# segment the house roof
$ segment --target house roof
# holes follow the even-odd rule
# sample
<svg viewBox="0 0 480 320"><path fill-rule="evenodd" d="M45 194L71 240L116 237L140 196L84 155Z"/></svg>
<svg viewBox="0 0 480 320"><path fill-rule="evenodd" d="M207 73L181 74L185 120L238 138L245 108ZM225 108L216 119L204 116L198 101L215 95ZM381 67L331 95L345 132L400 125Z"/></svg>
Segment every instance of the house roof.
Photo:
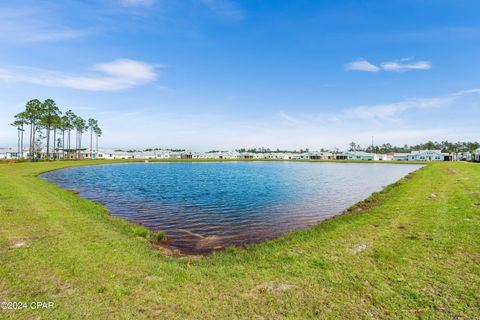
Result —
<svg viewBox="0 0 480 320"><path fill-rule="evenodd" d="M17 149L11 148L0 148L0 153L16 153L18 152Z"/></svg>
<svg viewBox="0 0 480 320"><path fill-rule="evenodd" d="M412 151L411 154L414 155L420 154L423 153L431 152L435 153L442 154L441 150L421 150L417 151Z"/></svg>
<svg viewBox="0 0 480 320"><path fill-rule="evenodd" d="M350 151L346 153L348 154L352 154L358 156L372 156L373 158L374 154L372 153L370 153L362 151Z"/></svg>

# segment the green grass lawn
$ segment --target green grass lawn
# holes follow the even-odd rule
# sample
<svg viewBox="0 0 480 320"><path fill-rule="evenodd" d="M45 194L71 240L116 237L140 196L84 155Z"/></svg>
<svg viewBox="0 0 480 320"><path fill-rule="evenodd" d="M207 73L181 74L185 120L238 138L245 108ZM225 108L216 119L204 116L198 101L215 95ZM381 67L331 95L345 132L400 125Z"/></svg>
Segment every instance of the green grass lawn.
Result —
<svg viewBox="0 0 480 320"><path fill-rule="evenodd" d="M76 162L0 164L0 301L53 301L54 308L39 310L0 310L0 318L23 319L69 319L215 318L219 319L336 318L480 318L480 164L466 163L438 163L429 165L372 197L348 213L324 222L311 228L290 233L279 239L241 249L228 250L203 258L169 257L151 248L148 241L134 234L135 225L110 216L105 208L36 178L38 173L80 163Z"/></svg>

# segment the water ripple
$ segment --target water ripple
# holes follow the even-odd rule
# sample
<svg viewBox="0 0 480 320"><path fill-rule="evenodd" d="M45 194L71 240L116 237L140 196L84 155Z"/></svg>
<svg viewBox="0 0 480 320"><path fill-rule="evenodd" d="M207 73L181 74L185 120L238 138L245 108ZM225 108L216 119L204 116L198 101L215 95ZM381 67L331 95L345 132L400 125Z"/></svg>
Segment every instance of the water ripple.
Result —
<svg viewBox="0 0 480 320"><path fill-rule="evenodd" d="M46 173L40 177L64 188L78 190L80 196L99 202L107 206L113 215L129 220L155 230L165 231L169 237L170 245L188 253L205 253L230 245L243 245L270 239L288 231L309 226L341 212L350 206L420 167L415 165L340 163L258 162L211 162L205 163L137 163L74 167Z"/></svg>

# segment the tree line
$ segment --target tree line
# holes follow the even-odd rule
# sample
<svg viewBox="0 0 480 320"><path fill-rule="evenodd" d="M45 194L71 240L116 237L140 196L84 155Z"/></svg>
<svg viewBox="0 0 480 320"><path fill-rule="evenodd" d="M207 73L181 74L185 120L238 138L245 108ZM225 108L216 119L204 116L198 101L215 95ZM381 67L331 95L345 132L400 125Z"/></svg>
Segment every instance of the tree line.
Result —
<svg viewBox="0 0 480 320"><path fill-rule="evenodd" d="M447 141L435 142L429 141L424 143L413 145L395 146L389 143L384 144L377 146L373 146L371 145L365 148L354 142L351 142L347 145L349 146L348 151L363 151L371 153L378 153L382 154L389 153L409 153L413 151L428 150L440 150L446 153L457 153L472 152L479 148L480 148L480 142L451 142ZM289 150L273 149L262 147L258 148L243 148L235 150L241 153L305 153L310 152L309 148L297 150ZM325 152L340 153L339 149L330 150L322 148L320 151Z"/></svg>
<svg viewBox="0 0 480 320"><path fill-rule="evenodd" d="M28 156L33 162L37 159L36 154L41 154L43 141L45 141L46 152L43 157L47 160L54 159L59 159L60 151L62 152L62 158L70 157L73 152L77 159L80 159L80 151L82 151L82 137L84 133L90 131L90 158L93 158L93 138L95 135L96 143L96 149L98 153L98 139L103 134L97 120L92 118L85 120L70 110L63 113L53 99L47 99L42 102L36 98L26 103L25 110L15 115L13 123L11 125L17 128L18 140L18 158L24 158L24 143L25 129L29 130L29 139L28 143L29 147ZM71 145L71 132L75 133L75 150ZM53 158L51 153L52 139L53 136Z"/></svg>
<svg viewBox="0 0 480 320"><path fill-rule="evenodd" d="M409 153L413 151L428 150L440 150L446 153L455 153L472 152L480 147L480 142L451 142L447 141L435 142L430 141L421 144L413 145L405 145L401 147L397 146L393 146L392 144L388 143L377 146L371 146L364 148L352 141L349 145L349 151L362 151L374 153Z"/></svg>

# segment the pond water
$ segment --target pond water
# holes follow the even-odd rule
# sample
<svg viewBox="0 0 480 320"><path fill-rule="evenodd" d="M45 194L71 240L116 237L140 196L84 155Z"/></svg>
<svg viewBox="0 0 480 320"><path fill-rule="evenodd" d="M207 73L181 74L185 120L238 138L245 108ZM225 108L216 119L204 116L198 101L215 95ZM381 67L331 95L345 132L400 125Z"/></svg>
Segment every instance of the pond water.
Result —
<svg viewBox="0 0 480 320"><path fill-rule="evenodd" d="M276 237L286 232L312 225L339 213L359 201L421 167L416 165L360 163L280 162L165 162L161 163L135 163L100 165L68 168L41 174L42 178L64 188L78 191L80 196L106 205L114 216L122 217L156 231L165 231L169 239L167 244L186 253L206 253L231 245L243 245L262 241Z"/></svg>

